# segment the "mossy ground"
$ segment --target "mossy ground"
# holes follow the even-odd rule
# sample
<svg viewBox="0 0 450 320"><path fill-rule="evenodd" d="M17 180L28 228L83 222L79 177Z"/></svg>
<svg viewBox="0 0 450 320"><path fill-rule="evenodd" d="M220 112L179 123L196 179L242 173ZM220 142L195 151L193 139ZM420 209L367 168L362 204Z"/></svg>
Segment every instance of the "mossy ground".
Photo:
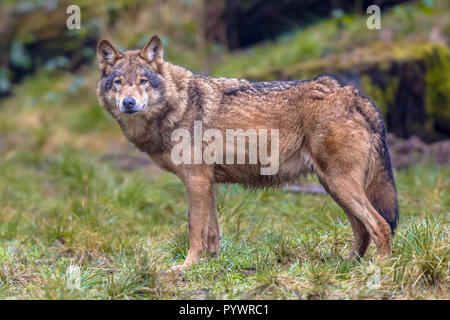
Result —
<svg viewBox="0 0 450 320"><path fill-rule="evenodd" d="M380 262L373 244L364 260L348 262L345 258L352 243L352 232L345 215L328 195L299 195L277 189L251 191L238 186L216 185L218 212L223 235L221 256L216 259L206 258L178 277L165 273L172 265L182 263L188 248L186 201L184 186L174 175L159 172L151 165L123 171L114 152L119 150L127 161L135 162L137 152L128 147L118 127L96 103L95 91L96 73L88 71L79 85L77 75L57 74L38 74L16 89L15 96L3 101L0 111L0 289L0 298L33 299L118 299L231 298L345 299L366 298L404 299L445 299L449 297L449 248L450 169L425 162L411 169L396 172L401 214L399 228L394 238L392 258Z"/></svg>

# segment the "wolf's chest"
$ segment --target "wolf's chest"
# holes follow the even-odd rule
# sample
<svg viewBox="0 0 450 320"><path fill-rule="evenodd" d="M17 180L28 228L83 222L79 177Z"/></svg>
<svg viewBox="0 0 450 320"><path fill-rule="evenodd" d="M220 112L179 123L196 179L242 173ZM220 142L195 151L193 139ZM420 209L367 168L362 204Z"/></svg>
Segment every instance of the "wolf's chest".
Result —
<svg viewBox="0 0 450 320"><path fill-rule="evenodd" d="M123 132L126 138L140 149L151 139L152 130L146 121L142 117L130 115L123 115L118 121Z"/></svg>

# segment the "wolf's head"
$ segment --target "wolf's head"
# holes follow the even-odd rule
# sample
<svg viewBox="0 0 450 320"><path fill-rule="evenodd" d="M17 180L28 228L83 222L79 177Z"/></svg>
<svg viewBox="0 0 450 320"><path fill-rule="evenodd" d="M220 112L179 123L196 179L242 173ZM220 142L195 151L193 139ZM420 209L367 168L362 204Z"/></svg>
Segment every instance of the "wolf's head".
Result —
<svg viewBox="0 0 450 320"><path fill-rule="evenodd" d="M148 115L157 114L164 106L166 101L165 92L164 78L161 72L163 64L163 46L159 36L154 35L142 50L137 50L121 52L116 49L108 40L102 39L99 43L97 53L101 74L97 91L102 106L117 117L126 116L142 113Z"/></svg>

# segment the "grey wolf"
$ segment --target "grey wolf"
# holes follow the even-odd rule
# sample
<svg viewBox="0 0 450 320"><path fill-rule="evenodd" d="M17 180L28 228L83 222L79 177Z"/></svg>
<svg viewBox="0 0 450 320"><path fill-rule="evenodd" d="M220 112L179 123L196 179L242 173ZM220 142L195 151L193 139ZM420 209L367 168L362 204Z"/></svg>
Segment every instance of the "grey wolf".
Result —
<svg viewBox="0 0 450 320"><path fill-rule="evenodd" d="M240 79L214 78L196 74L188 69L163 60L164 47L158 36L153 36L143 49L120 52L111 43L104 39L99 42L97 53L101 75L98 85L97 92L100 104L116 119L127 139L143 152L147 153L158 166L177 175L185 185L187 193L190 249L184 263L172 270L183 270L200 260L204 249L211 255L218 255L220 248L220 232L215 204L214 187L215 183L236 183L251 187L279 186L297 180L301 175L315 174L328 192L348 216L354 235L354 242L348 258L363 257L372 238L382 258L391 253L391 238L398 220L397 195L385 133L385 127L379 111L375 105L351 86L343 86L330 76L322 76L304 81L286 81L256 82ZM224 133L228 129L240 128L244 130L275 129L279 130L279 169L274 175L260 175L261 161L253 164L189 163L174 164L170 154L176 143L170 138L175 129L184 129L193 133L195 121L202 123L203 131L213 128Z"/></svg>

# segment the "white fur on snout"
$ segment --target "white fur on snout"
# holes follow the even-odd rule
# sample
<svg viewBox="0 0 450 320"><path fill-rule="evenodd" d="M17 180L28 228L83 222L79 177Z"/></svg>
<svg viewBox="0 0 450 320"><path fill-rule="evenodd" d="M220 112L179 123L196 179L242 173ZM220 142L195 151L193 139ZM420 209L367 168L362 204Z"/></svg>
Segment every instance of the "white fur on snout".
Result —
<svg viewBox="0 0 450 320"><path fill-rule="evenodd" d="M116 99L120 112L121 110L120 117L120 122L122 123L124 132L126 136L133 140L134 139L138 139L146 134L146 122L145 118L138 112L145 108L147 101L148 97L147 93L144 93L143 102L135 98L137 110L140 110L134 114L128 114L122 111L123 101L124 98L119 101L117 94Z"/></svg>

